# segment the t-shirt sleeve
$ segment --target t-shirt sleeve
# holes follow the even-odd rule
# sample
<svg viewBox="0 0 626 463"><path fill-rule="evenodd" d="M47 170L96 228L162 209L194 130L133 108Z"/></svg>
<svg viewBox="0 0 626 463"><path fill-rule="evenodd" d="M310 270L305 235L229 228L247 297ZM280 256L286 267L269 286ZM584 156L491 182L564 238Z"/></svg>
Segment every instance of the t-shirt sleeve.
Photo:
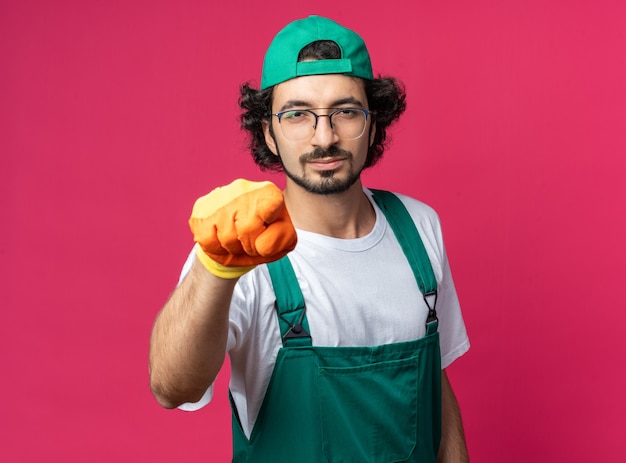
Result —
<svg viewBox="0 0 626 463"><path fill-rule="evenodd" d="M441 353L441 364L442 368L446 368L469 350L470 344L462 314L458 297L455 288L446 253L444 248L442 267L442 275L437 304L437 313L439 318L439 322Z"/></svg>

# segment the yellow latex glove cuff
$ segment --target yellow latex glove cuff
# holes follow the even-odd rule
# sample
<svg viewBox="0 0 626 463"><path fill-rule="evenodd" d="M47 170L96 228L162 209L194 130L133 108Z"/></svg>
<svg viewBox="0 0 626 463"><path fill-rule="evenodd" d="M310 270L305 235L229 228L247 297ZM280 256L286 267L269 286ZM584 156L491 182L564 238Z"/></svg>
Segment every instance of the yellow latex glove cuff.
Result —
<svg viewBox="0 0 626 463"><path fill-rule="evenodd" d="M197 243L195 249L197 258L208 271L221 278L228 279L238 278L242 275L253 269L256 266L236 267L228 267L220 264L209 257Z"/></svg>
<svg viewBox="0 0 626 463"><path fill-rule="evenodd" d="M210 193L198 199L194 205L189 222L195 240L205 257L198 253L199 259L207 269L218 276L235 278L248 271L258 264L271 262L280 259L295 247L297 236L288 214L281 191L272 182L255 182L239 179L228 185L214 190Z"/></svg>

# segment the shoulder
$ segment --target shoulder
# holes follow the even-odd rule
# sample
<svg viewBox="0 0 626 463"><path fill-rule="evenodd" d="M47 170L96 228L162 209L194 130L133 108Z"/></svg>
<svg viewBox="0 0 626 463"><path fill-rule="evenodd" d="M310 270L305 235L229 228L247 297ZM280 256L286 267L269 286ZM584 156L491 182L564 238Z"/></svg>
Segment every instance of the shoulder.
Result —
<svg viewBox="0 0 626 463"><path fill-rule="evenodd" d="M407 210L418 227L440 229L440 222L438 214L433 207L419 200L407 195L401 193L389 191L399 198ZM371 199L373 194L371 189L365 189L366 193Z"/></svg>
<svg viewBox="0 0 626 463"><path fill-rule="evenodd" d="M402 193L392 192L395 196L397 196L405 207L411 218L417 230L433 264L438 263L440 267L443 267L445 258L445 249L442 229L438 214L432 207L425 203ZM366 194L371 195L371 191L366 191Z"/></svg>

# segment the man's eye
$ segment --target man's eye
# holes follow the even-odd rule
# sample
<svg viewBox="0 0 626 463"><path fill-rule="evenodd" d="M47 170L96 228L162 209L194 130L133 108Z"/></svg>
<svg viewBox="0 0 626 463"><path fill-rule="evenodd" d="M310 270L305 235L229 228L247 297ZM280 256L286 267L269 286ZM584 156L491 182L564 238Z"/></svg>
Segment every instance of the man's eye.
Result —
<svg viewBox="0 0 626 463"><path fill-rule="evenodd" d="M351 118L357 116L359 112L358 110L352 109L346 108L348 109L343 109L336 112L335 115L341 118Z"/></svg>
<svg viewBox="0 0 626 463"><path fill-rule="evenodd" d="M288 111L290 112L285 112L282 117L284 118L291 119L306 117L307 117L308 113L304 111Z"/></svg>

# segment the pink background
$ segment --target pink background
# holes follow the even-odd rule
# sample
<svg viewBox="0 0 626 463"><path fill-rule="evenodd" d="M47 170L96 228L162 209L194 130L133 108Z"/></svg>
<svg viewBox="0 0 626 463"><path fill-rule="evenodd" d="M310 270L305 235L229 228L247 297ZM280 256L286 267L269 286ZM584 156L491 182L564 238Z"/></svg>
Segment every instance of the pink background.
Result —
<svg viewBox="0 0 626 463"><path fill-rule="evenodd" d="M244 149L237 121L238 84L250 80L258 84L262 55L273 35L287 22L313 13L327 15L359 31L368 42L376 73L396 75L407 85L409 108L381 165L366 174L367 184L411 194L435 206L442 218L450 258L473 347L449 372L462 405L469 447L474 462L563 462L624 461L626 457L625 297L626 3L620 0L386 1L378 5L356 0L303 2L187 1L63 1L5 0L0 3L0 292L4 300L0 314L0 462L227 462L230 456L230 426L225 373L219 380L215 403L195 414L160 409L148 389L148 340L153 319L176 283L180 268L192 243L186 221L195 198L236 177L282 179L259 172Z"/></svg>

